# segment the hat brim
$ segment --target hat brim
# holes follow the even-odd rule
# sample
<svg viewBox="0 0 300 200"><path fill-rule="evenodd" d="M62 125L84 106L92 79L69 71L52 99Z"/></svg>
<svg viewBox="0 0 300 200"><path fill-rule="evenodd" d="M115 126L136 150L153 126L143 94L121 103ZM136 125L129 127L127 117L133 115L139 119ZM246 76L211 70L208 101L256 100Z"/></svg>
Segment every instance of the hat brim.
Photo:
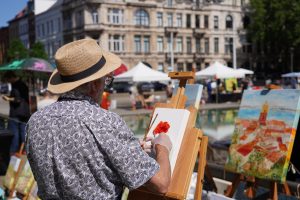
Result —
<svg viewBox="0 0 300 200"><path fill-rule="evenodd" d="M47 89L51 92L55 94L59 94L67 92L83 84L91 81L96 80L110 73L116 69L120 66L122 62L120 58L116 55L109 52L107 52L103 51L103 55L106 60L106 62L102 68L95 73L85 78L72 82L64 82L61 78L60 74L59 74L57 69L55 69L50 78L48 82L48 87Z"/></svg>

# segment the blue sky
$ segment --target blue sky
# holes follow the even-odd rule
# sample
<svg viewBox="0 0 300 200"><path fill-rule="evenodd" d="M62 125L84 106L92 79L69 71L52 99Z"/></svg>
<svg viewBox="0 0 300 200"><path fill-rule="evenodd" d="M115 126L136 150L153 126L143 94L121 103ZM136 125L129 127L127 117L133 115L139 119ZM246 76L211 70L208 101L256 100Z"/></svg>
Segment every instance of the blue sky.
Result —
<svg viewBox="0 0 300 200"><path fill-rule="evenodd" d="M300 94L299 90L286 89L284 90L272 90L266 95L260 95L260 91L248 90L245 93L242 100L241 107L255 107L260 109L262 105L265 101L267 101L270 107L277 108L279 108L291 110L295 110L297 108L299 111L298 104Z"/></svg>
<svg viewBox="0 0 300 200"><path fill-rule="evenodd" d="M14 16L26 6L27 0L0 0L0 27L7 26L7 21L8 21L14 18Z"/></svg>

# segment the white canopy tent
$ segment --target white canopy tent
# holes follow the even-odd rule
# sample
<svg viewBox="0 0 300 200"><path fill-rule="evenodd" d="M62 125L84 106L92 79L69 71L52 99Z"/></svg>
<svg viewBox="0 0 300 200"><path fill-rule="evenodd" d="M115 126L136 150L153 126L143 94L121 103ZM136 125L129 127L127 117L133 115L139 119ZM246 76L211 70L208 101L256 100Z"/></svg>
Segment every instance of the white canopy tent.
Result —
<svg viewBox="0 0 300 200"><path fill-rule="evenodd" d="M244 73L245 75L248 74L254 74L254 71L242 68L238 68L237 71Z"/></svg>
<svg viewBox="0 0 300 200"><path fill-rule="evenodd" d="M285 78L292 77L300 77L300 72L292 72L290 73L282 74L281 77L287 77Z"/></svg>
<svg viewBox="0 0 300 200"><path fill-rule="evenodd" d="M245 74L242 72L237 71L224 65L217 61L216 61L208 67L198 72L196 72L196 77L200 78L215 77L216 79L231 78L241 78L245 77Z"/></svg>
<svg viewBox="0 0 300 200"><path fill-rule="evenodd" d="M116 76L114 80L117 82L141 82L160 81L166 81L170 80L170 79L166 73L160 72L156 70L150 68L141 62L139 62L136 66L126 72Z"/></svg>

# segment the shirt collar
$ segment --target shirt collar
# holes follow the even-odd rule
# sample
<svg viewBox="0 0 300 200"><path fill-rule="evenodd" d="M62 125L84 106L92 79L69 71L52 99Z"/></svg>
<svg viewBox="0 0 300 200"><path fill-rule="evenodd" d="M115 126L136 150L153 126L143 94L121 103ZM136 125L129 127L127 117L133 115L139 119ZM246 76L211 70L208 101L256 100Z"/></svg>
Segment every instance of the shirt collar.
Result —
<svg viewBox="0 0 300 200"><path fill-rule="evenodd" d="M71 91L67 92L63 94L59 97L59 99L64 100L72 100L87 101L91 104L96 105L98 105L91 97L79 92L75 91Z"/></svg>

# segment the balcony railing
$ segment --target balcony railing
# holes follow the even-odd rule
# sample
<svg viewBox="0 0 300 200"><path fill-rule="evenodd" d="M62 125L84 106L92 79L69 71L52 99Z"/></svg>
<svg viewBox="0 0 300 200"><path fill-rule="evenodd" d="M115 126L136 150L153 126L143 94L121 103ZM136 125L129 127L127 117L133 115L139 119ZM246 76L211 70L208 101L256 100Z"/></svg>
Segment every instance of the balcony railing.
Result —
<svg viewBox="0 0 300 200"><path fill-rule="evenodd" d="M104 29L103 24L85 24L84 26L84 30L87 31L103 31Z"/></svg>

